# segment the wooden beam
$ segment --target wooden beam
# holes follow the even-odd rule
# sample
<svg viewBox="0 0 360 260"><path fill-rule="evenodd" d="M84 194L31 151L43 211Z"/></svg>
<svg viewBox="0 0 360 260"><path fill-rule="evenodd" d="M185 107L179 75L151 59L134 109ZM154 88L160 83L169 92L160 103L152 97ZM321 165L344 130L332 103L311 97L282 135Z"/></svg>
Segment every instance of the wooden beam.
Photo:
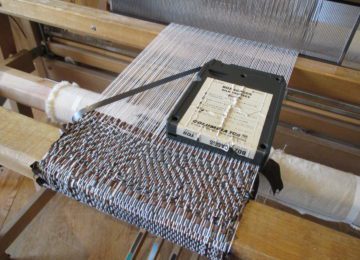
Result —
<svg viewBox="0 0 360 260"><path fill-rule="evenodd" d="M310 133L350 144L354 146L360 146L360 120L339 115L319 109L285 100L281 109L279 121L285 124L298 127L309 133Z"/></svg>
<svg viewBox="0 0 360 260"><path fill-rule="evenodd" d="M232 249L234 256L240 259L357 259L360 254L360 239L347 235L312 222L256 202L250 202L246 207L238 228Z"/></svg>
<svg viewBox="0 0 360 260"><path fill-rule="evenodd" d="M144 49L158 34L165 26L104 11L64 2L56 0L51 1L47 0L1 0L0 12L21 17L38 22L70 30L82 34L88 35L118 43L128 47L140 50ZM355 70L311 60L299 57L296 62L290 85L298 89L304 90L324 96L355 104L360 104L360 72Z"/></svg>
<svg viewBox="0 0 360 260"><path fill-rule="evenodd" d="M282 259L289 258L342 258L346 259L355 258L360 254L360 239L350 236L309 221L261 204L257 202L251 201L245 209L241 222L236 234L236 238L233 244L232 250L235 257L246 259L264 258L269 259L278 258ZM59 131L54 127L34 121L34 120L0 108L0 116L3 120L0 121L0 131L5 134L0 136L0 163L11 169L29 176L29 166L31 162L41 159L48 150L51 143L55 141L59 136ZM4 158L4 150L7 155Z"/></svg>
<svg viewBox="0 0 360 260"><path fill-rule="evenodd" d="M76 82L82 88L96 92L101 93L116 77L115 75L111 75L107 73L87 68L80 66L67 63L61 61L44 58L45 68L49 78L58 82L64 80L71 82Z"/></svg>
<svg viewBox="0 0 360 260"><path fill-rule="evenodd" d="M138 53L132 53L131 52L132 56L127 55L97 47L93 47L93 46L73 41L57 37L51 37L51 40L48 41L47 44L56 43L77 48L77 49L89 51L103 56L110 57L117 60L125 62L129 64L133 61L134 57L138 55ZM125 51L130 51L129 49Z"/></svg>
<svg viewBox="0 0 360 260"><path fill-rule="evenodd" d="M53 142L60 136L60 132L57 128L47 124L38 122L32 119L4 109L0 107L0 164L7 168L19 173L32 179L33 175L29 166L36 160L42 158Z"/></svg>
<svg viewBox="0 0 360 260"><path fill-rule="evenodd" d="M360 164L358 163L360 160L360 149L325 139L305 132L300 129L296 129L278 125L273 142L273 147L277 149L284 149L286 153L311 161L315 162L347 172L353 173L360 176Z"/></svg>
<svg viewBox="0 0 360 260"><path fill-rule="evenodd" d="M0 12L28 19L33 21L50 25L70 30L76 32L112 41L141 50L149 44L165 26L154 23L147 22L137 19L110 13L109 12L65 2L57 0L1 0L2 5L0 8Z"/></svg>
<svg viewBox="0 0 360 260"><path fill-rule="evenodd" d="M62 0L64 1L79 4L77 5L82 5L100 9L105 10L106 4L109 1L107 0Z"/></svg>
<svg viewBox="0 0 360 260"><path fill-rule="evenodd" d="M302 57L298 57L289 84L292 87L301 90L328 97L333 99L351 103L356 105L360 105L360 71L325 63L319 61L311 60Z"/></svg>
<svg viewBox="0 0 360 260"><path fill-rule="evenodd" d="M109 72L119 73L124 70L131 61L117 59L101 54L95 53L89 50L80 49L72 46L68 46L56 43L49 43L48 45L51 52L59 56L69 58L76 62L80 62L80 63L104 70L111 71Z"/></svg>

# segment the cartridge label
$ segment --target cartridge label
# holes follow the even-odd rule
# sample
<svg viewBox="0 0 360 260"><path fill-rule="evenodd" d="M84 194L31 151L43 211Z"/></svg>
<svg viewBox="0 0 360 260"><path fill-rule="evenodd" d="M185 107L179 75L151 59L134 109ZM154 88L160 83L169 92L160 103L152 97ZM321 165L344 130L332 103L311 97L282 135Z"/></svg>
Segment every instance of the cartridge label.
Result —
<svg viewBox="0 0 360 260"><path fill-rule="evenodd" d="M240 155L248 158L253 159L256 153L260 138L273 96L272 94L247 87L235 84L208 77L205 81L200 90L183 116L177 126L177 134L190 139L227 151L231 148Z"/></svg>

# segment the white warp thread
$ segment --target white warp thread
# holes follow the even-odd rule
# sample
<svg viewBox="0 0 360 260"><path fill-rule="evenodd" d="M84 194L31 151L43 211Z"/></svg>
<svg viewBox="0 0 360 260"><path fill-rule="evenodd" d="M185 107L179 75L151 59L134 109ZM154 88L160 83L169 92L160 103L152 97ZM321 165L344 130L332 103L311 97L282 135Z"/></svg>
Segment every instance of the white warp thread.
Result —
<svg viewBox="0 0 360 260"><path fill-rule="evenodd" d="M267 44L242 39L187 26L171 24L163 30L109 86L101 95L104 99L130 90L145 84L203 65L212 59L216 59L228 64L233 64L250 68L283 76L288 82L298 54L298 51L275 47ZM143 92L101 108L97 110L126 122L131 122L137 127L159 135L164 129L167 117L179 98L195 76L190 75L163 85L155 89ZM137 106L139 113L132 113Z"/></svg>
<svg viewBox="0 0 360 260"><path fill-rule="evenodd" d="M197 27L207 30L251 40L267 43L281 47L301 49L311 40L313 31L317 23L319 11L321 10L323 0L210 0L169 0L165 1L161 0L112 0L112 10L123 14L130 15L164 23L168 23L172 22Z"/></svg>

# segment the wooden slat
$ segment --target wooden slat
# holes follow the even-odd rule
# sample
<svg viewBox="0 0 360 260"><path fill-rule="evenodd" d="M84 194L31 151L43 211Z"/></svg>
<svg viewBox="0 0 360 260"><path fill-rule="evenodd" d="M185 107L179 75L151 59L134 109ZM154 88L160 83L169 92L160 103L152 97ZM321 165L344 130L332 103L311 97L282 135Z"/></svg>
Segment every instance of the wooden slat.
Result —
<svg viewBox="0 0 360 260"><path fill-rule="evenodd" d="M297 109L305 111L332 119L336 120L337 121L351 124L355 126L360 126L360 120L358 119L349 117L335 113L328 111L323 110L319 108L313 107L295 102L294 101L284 100L283 105L296 109Z"/></svg>
<svg viewBox="0 0 360 260"><path fill-rule="evenodd" d="M47 42L48 44L55 43L62 44L66 46L69 46L77 48L81 50L85 50L104 56L110 57L117 60L122 61L129 63L133 62L134 57L139 53L132 53L131 52L132 56L130 56L101 48L73 41L57 37L52 37L50 38L52 39Z"/></svg>
<svg viewBox="0 0 360 260"><path fill-rule="evenodd" d="M0 164L7 168L31 178L33 175L29 166L36 160L42 158L42 157L50 147L51 144L59 137L60 133L58 129L47 124L37 122L31 118L25 117L13 112L0 108Z"/></svg>
<svg viewBox="0 0 360 260"><path fill-rule="evenodd" d="M62 0L62 1L74 3L81 5L87 6L95 8L100 8L98 9L106 10L106 8L105 8L108 1L109 0Z"/></svg>
<svg viewBox="0 0 360 260"><path fill-rule="evenodd" d="M151 40L159 33L165 26L136 19L114 14L104 11L92 8L64 2L56 0L2 0L1 3L0 12L25 18L34 21L58 27L104 39L116 42L127 46L131 46L136 49L142 49L146 47Z"/></svg>
<svg viewBox="0 0 360 260"><path fill-rule="evenodd" d="M342 101L351 103L356 105L360 105L360 71L321 62L299 57L296 63L290 80L289 85L297 89L309 92Z"/></svg>
<svg viewBox="0 0 360 260"><path fill-rule="evenodd" d="M279 122L298 127L309 133L320 135L324 137L347 143L354 146L360 147L360 125L359 120L339 115L293 102L285 100L281 109Z"/></svg>
<svg viewBox="0 0 360 260"><path fill-rule="evenodd" d="M360 255L360 240L345 234L330 229L309 221L255 202L250 202L246 208L238 229L235 241L232 249L235 256L244 259L266 258L295 259L303 259L308 257L319 258L337 258L346 259L355 258ZM48 149L51 143L57 139L59 135L57 129L9 111L0 108L0 118L5 119L0 121L0 130L2 134L0 137L0 163L23 174L28 175L29 171L28 165L33 161L41 159ZM11 151L5 156L3 155L4 151Z"/></svg>
<svg viewBox="0 0 360 260"><path fill-rule="evenodd" d="M95 53L89 50L83 50L72 46L68 46L60 44L54 43L49 43L48 45L51 52L59 56L70 58L74 61L82 63L93 67L112 72L119 73L124 70L131 61L127 61L111 58L113 57L106 56L102 54Z"/></svg>
<svg viewBox="0 0 360 260"><path fill-rule="evenodd" d="M17 195L17 191L21 185L21 181L25 178L7 169L3 169L2 172L0 169L0 231L2 228L4 223L8 216L10 210L12 206L14 200Z"/></svg>
<svg viewBox="0 0 360 260"><path fill-rule="evenodd" d="M285 149L286 154L291 154L298 157L344 171L360 175L360 164L358 163L360 160L360 149L341 144L308 134L300 130L293 130L290 128L278 125L273 142L273 147L277 149Z"/></svg>
<svg viewBox="0 0 360 260"><path fill-rule="evenodd" d="M53 60L44 58L45 68L49 78L58 82L64 80L71 82L76 82L82 88L96 92L100 93L115 79L115 75L109 75L109 74L75 65L68 63L62 62L57 60Z"/></svg>
<svg viewBox="0 0 360 260"><path fill-rule="evenodd" d="M258 203L250 202L246 207L238 228L232 250L235 256L241 259L358 259L360 255L360 239L352 237L306 220Z"/></svg>

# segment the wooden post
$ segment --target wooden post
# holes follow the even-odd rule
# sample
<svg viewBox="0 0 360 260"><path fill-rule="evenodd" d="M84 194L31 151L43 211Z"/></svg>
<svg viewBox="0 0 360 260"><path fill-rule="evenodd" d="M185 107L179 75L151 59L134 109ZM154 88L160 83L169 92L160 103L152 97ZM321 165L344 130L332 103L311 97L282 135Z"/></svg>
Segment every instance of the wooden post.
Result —
<svg viewBox="0 0 360 260"><path fill-rule="evenodd" d="M9 17L3 14L0 14L0 42L0 60L2 59L6 59L11 55L15 54L16 52L16 48L13 37L10 25L9 18Z"/></svg>

